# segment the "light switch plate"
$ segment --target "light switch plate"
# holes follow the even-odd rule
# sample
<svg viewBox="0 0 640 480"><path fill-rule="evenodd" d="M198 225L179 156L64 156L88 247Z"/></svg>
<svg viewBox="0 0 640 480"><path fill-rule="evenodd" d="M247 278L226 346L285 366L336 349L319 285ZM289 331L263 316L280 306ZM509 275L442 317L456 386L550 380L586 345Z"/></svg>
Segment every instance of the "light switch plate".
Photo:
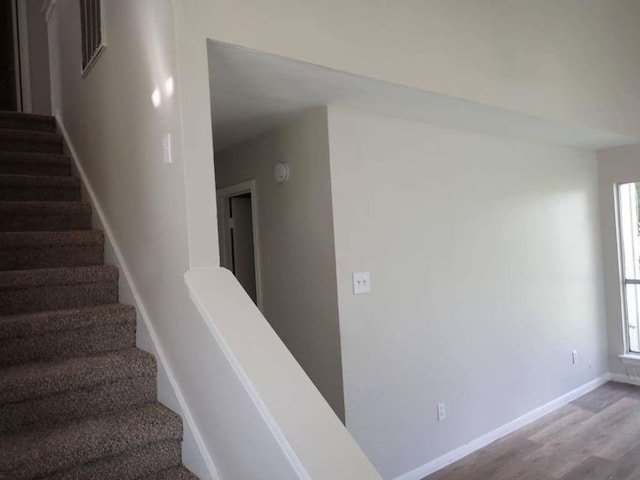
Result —
<svg viewBox="0 0 640 480"><path fill-rule="evenodd" d="M171 134L167 134L163 137L162 141L163 153L163 163L166 164L171 164L172 162L171 138Z"/></svg>
<svg viewBox="0 0 640 480"><path fill-rule="evenodd" d="M371 292L371 286L370 273L368 272L353 273L353 289L355 295L363 294Z"/></svg>

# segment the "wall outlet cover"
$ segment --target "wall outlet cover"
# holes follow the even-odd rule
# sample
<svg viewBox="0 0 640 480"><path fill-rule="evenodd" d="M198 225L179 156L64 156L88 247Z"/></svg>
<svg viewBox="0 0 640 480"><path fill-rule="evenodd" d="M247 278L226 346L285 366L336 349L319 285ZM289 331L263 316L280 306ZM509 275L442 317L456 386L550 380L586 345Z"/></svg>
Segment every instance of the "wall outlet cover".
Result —
<svg viewBox="0 0 640 480"><path fill-rule="evenodd" d="M446 419L446 407L444 402L440 402L437 406L437 413L438 421L442 421Z"/></svg>

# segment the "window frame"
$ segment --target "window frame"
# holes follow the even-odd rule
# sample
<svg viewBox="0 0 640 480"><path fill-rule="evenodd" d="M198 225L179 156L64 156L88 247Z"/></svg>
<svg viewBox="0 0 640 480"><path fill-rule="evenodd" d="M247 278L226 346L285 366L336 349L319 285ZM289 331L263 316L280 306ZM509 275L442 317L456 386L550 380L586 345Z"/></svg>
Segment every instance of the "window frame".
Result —
<svg viewBox="0 0 640 480"><path fill-rule="evenodd" d="M106 48L107 44L106 39L105 16L104 14L106 1L102 0L98 0L97 3L99 7L100 17L99 27L100 37L100 43L95 47L86 64L84 62L85 44L87 36L86 33L86 22L83 14L84 8L83 4L88 4L90 0L79 0L81 29L81 75L84 79L89 73L100 57Z"/></svg>
<svg viewBox="0 0 640 480"><path fill-rule="evenodd" d="M615 204L615 212L617 236L619 278L620 298L621 300L623 336L624 350L622 357L635 357L640 359L640 351L635 351L631 350L631 344L627 288L628 285L640 285L640 279L628 279L626 275L627 269L625 258L625 246L624 242L621 209L622 194L621 189L624 185L635 184L640 183L640 181L623 181L615 184L614 188ZM636 328L640 337L640 326Z"/></svg>

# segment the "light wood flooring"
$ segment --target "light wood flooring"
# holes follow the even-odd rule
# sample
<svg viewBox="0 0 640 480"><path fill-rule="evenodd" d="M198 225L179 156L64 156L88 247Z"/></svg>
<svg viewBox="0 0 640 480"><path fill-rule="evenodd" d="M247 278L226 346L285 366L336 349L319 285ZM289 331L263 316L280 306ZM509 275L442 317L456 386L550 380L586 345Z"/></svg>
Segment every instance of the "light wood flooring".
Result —
<svg viewBox="0 0 640 480"><path fill-rule="evenodd" d="M640 387L614 383L609 383L545 417L482 449L454 464L428 477L424 480L598 480L640 480Z"/></svg>

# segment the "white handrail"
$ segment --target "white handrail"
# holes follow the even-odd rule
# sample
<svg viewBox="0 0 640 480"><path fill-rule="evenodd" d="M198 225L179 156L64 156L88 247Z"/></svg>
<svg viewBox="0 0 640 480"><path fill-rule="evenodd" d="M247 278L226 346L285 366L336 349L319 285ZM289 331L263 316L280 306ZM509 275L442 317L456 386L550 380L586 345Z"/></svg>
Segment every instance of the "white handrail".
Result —
<svg viewBox="0 0 640 480"><path fill-rule="evenodd" d="M300 479L308 480L382 480L380 476L314 385L230 272L222 268L211 267L191 270L184 275L193 300L237 375Z"/></svg>

